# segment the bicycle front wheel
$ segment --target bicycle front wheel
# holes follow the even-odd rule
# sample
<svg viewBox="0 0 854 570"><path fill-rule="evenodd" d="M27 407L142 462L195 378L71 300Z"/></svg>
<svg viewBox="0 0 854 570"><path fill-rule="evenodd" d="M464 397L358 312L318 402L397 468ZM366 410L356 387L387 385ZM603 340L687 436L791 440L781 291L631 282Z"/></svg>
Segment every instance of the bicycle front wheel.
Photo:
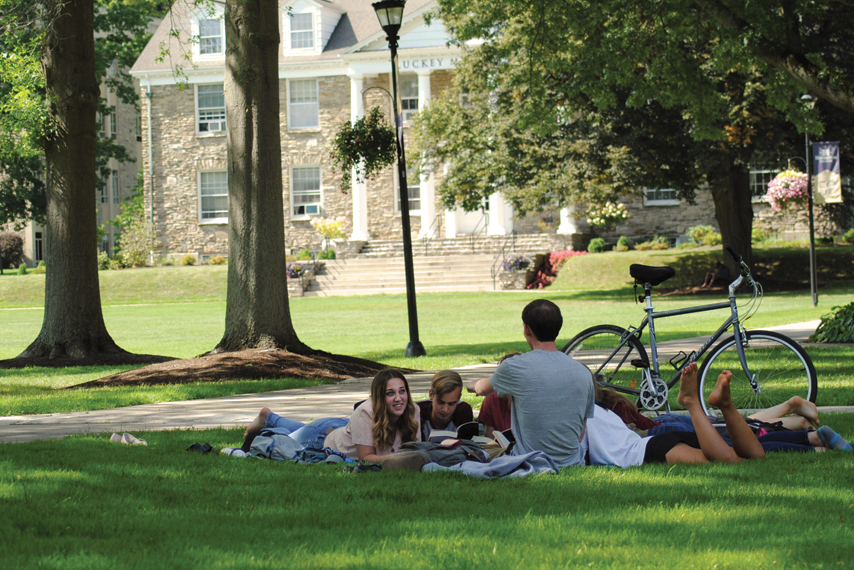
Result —
<svg viewBox="0 0 854 570"><path fill-rule="evenodd" d="M601 386L613 388L621 392L638 395L643 377L642 369L632 365L632 361L649 362L644 346L636 337L623 328L611 325L599 325L587 329L578 334L564 346L563 352L587 366L592 372Z"/></svg>
<svg viewBox="0 0 854 570"><path fill-rule="evenodd" d="M730 370L733 375L730 385L733 402L738 409L765 409L785 402L793 396L799 396L814 403L817 395L817 375L810 357L798 343L788 337L772 331L747 331L744 343L745 362L756 384L752 386L741 364L734 336L726 339L714 348L704 362L699 372L699 391L702 396L703 407L707 414L712 409L707 400L715 386L719 374L724 370Z"/></svg>

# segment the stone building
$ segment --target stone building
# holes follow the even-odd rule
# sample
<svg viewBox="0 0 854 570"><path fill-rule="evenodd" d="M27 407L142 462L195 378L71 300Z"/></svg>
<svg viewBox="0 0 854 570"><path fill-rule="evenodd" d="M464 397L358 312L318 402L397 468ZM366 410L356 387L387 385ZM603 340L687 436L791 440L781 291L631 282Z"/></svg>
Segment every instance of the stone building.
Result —
<svg viewBox="0 0 854 570"><path fill-rule="evenodd" d="M377 105L390 117L391 65L386 37L368 0L288 0L278 3L281 44L279 55L280 116L286 249L318 248L320 240L309 224L313 217L345 217L348 240L356 245L369 240L401 237L400 201L393 168L367 183L355 183L347 194L340 190L340 173L335 173L327 146L342 123L360 118L367 108ZM215 2L212 8L178 0L130 71L140 84L142 107L142 155L147 215L154 229L156 256L164 257L194 254L202 259L227 254L228 196L225 99L223 89L225 73L223 3ZM574 218L570 209L518 218L499 193L492 196L478 213L444 210L436 195L437 179L426 175L409 187L412 237L453 237L480 231L493 235L549 232L569 235L589 233L586 222ZM451 85L455 63L462 55L459 47L448 45L449 36L441 21L424 19L435 6L435 0L409 0L406 4L399 45L400 88L405 121ZM657 190L627 201L633 218L615 230L640 239L661 233L674 239L694 224L714 224L714 211L708 192L699 192L696 206L678 203L670 190Z"/></svg>

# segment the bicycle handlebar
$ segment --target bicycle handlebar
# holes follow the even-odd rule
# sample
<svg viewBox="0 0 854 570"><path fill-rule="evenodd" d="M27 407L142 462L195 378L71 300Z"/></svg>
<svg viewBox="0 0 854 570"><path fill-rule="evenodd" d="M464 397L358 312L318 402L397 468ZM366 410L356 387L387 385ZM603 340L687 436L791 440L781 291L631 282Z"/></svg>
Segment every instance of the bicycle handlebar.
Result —
<svg viewBox="0 0 854 570"><path fill-rule="evenodd" d="M739 266L742 274L746 277L748 277L751 275L750 270L746 263L744 262L742 257L729 245L725 245L725 250L729 253Z"/></svg>

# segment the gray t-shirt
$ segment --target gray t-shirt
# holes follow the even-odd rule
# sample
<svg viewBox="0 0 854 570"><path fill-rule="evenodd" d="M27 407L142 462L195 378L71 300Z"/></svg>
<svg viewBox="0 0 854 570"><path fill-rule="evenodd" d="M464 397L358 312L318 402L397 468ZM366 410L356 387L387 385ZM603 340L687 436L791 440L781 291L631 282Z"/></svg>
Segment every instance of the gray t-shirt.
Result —
<svg viewBox="0 0 854 570"><path fill-rule="evenodd" d="M584 419L593 417L594 395L591 374L585 366L560 351L533 350L527 353L510 358L501 363L491 379L492 386L500 396L512 395L511 410L511 429L517 442L512 454L519 455L538 450L547 454L560 466L584 465L584 460L579 444L584 428Z"/></svg>

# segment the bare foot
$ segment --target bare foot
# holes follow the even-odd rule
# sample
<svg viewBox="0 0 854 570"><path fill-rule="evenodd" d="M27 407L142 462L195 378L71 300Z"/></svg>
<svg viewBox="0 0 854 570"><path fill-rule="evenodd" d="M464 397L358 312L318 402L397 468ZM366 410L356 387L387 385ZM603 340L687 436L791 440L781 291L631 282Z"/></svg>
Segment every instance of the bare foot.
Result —
<svg viewBox="0 0 854 570"><path fill-rule="evenodd" d="M272 411L268 408L263 408L260 412L258 416L250 423L246 430L244 434L244 438L246 438L250 432L259 431L265 427L266 423L267 417Z"/></svg>
<svg viewBox="0 0 854 570"><path fill-rule="evenodd" d="M788 402L793 412L794 413L805 418L815 426L820 425L817 413L817 408L815 404L798 396L793 396Z"/></svg>
<svg viewBox="0 0 854 570"><path fill-rule="evenodd" d="M692 363L682 370L679 391L677 399L678 403L688 409L689 405L698 403L698 394L697 367L696 363Z"/></svg>
<svg viewBox="0 0 854 570"><path fill-rule="evenodd" d="M729 371L724 369L719 376L713 392L709 396L708 400L709 404L719 408L726 406L733 406L730 391L730 381L733 374Z"/></svg>

